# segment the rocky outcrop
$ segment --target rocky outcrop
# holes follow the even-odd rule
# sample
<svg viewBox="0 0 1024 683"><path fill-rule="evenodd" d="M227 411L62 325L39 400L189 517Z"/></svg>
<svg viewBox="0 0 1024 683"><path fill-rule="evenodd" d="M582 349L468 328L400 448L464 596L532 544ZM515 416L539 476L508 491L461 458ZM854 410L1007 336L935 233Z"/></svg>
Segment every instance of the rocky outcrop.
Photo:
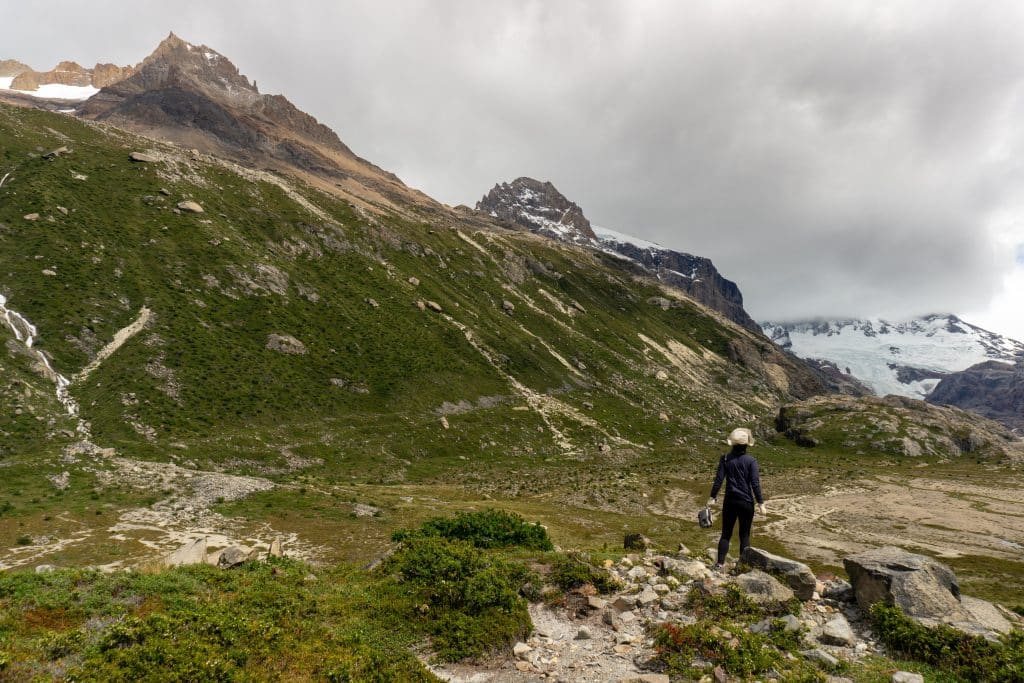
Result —
<svg viewBox="0 0 1024 683"><path fill-rule="evenodd" d="M207 539L203 537L186 543L182 545L179 549L167 556L164 560L164 565L169 567L196 564L204 564L207 560Z"/></svg>
<svg viewBox="0 0 1024 683"><path fill-rule="evenodd" d="M521 176L510 183L497 183L476 205L477 210L485 212L498 219L519 225L529 230L564 241L585 244L593 243L597 239L589 221L578 205L570 201L549 182L543 182Z"/></svg>
<svg viewBox="0 0 1024 683"><path fill-rule="evenodd" d="M982 635L991 638L1010 631L1011 625L990 603L961 595L956 576L950 568L929 557L911 553L895 547L884 547L844 558L844 566L852 584L858 605L865 611L878 602L899 606L904 614L927 626L945 624L974 635Z"/></svg>
<svg viewBox="0 0 1024 683"><path fill-rule="evenodd" d="M799 599L808 600L812 598L817 586L817 580L814 574L807 565L754 547L747 547L742 553L741 559L744 563L781 577Z"/></svg>
<svg viewBox="0 0 1024 683"><path fill-rule="evenodd" d="M926 400L932 404L952 406L977 413L1024 434L1024 359L1015 364L993 361L979 363L965 370L950 374L941 380Z"/></svg>
<svg viewBox="0 0 1024 683"><path fill-rule="evenodd" d="M37 90L41 85L58 84L83 87L88 86L103 88L125 79L134 73L136 67L110 64L98 64L91 68L87 68L73 61L63 61L51 70L43 72L36 71L20 63L11 60L0 63L0 75L15 76L11 84L11 89L31 92Z"/></svg>
<svg viewBox="0 0 1024 683"><path fill-rule="evenodd" d="M304 343L291 335L270 333L267 339L266 348L287 355L303 355L307 354L307 349Z"/></svg>
<svg viewBox="0 0 1024 683"><path fill-rule="evenodd" d="M818 396L803 401L782 406L776 419L776 430L800 446L809 447L824 446L855 450L862 453L882 453L900 457L958 457L969 454L976 457L1019 459L1023 455L1021 442L1002 425L959 409L932 405L923 401L895 396L884 397Z"/></svg>

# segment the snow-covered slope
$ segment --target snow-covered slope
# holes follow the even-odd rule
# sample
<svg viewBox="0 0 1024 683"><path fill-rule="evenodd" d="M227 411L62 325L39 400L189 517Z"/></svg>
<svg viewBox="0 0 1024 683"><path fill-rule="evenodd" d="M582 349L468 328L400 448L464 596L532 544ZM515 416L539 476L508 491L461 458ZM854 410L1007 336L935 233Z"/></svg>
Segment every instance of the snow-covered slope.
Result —
<svg viewBox="0 0 1024 683"><path fill-rule="evenodd" d="M12 90L10 87L15 77L0 77L0 90L6 90L32 96L42 99L84 100L99 92L99 89L92 86L77 86L54 83L41 85L37 90L32 91Z"/></svg>
<svg viewBox="0 0 1024 683"><path fill-rule="evenodd" d="M949 314L926 316L898 322L877 319L830 321L822 320L784 323L764 322L761 328L774 342L803 358L828 360L866 384L879 395L893 394L915 398L927 396L944 376L987 360L1013 361L1024 357L1024 343L1001 336L965 322Z"/></svg>

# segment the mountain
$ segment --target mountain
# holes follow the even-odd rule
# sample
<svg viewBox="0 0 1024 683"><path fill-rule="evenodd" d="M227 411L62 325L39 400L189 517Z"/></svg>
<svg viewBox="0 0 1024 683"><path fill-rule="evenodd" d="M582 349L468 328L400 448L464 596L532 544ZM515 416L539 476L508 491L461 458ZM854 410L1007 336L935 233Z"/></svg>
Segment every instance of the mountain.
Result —
<svg viewBox="0 0 1024 683"><path fill-rule="evenodd" d="M206 45L193 45L171 33L128 77L104 87L81 107L81 116L179 144L257 168L301 173L304 181L365 207L382 204L392 210L441 210L438 203L404 185L397 177L356 156L338 137L335 132L295 106L283 96L261 94L257 88L230 60Z"/></svg>
<svg viewBox="0 0 1024 683"><path fill-rule="evenodd" d="M927 397L928 402L940 405L949 405L974 412L1013 428L1020 433L1024 433L1024 358L1014 364L998 361L987 361L973 365L966 369L946 375Z"/></svg>
<svg viewBox="0 0 1024 683"><path fill-rule="evenodd" d="M578 205L570 201L549 182L541 182L525 176L508 183L498 183L476 204L477 210L496 218L560 241L604 250L628 258L635 270L648 274L678 289L751 331L759 332L760 328L744 309L742 294L735 283L721 276L709 259L675 251L647 241L608 229L592 226Z"/></svg>
<svg viewBox="0 0 1024 683"><path fill-rule="evenodd" d="M802 358L827 360L866 384L879 396L890 394L920 399L929 395L944 377L988 360L1011 362L1024 357L1024 343L1004 337L970 324L953 315L943 314L926 316L903 321L889 321L878 319L818 320L790 322L763 322L762 327L765 334L779 345Z"/></svg>
<svg viewBox="0 0 1024 683"><path fill-rule="evenodd" d="M6 93L12 96L29 96L42 99L84 100L97 93L100 88L117 82L131 75L134 71L134 67L128 66L122 67L107 63L88 68L71 61L63 61L51 70L44 72L35 71L31 67L16 60L2 60L0 64L0 94Z"/></svg>

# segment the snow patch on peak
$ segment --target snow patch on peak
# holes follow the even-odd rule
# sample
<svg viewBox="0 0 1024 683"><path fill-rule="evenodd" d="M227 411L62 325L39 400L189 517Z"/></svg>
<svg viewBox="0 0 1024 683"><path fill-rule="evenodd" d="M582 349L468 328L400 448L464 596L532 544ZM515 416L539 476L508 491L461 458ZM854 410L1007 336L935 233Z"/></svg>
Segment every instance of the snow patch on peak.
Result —
<svg viewBox="0 0 1024 683"><path fill-rule="evenodd" d="M42 99L81 100L85 100L99 92L99 89L92 86L77 86L55 83L40 85L35 91L17 90L10 88L15 77L1 77L0 82L0 90L4 90L23 94Z"/></svg>
<svg viewBox="0 0 1024 683"><path fill-rule="evenodd" d="M631 244L641 249L657 250L662 251L666 250L665 246L626 234L622 233L603 227L592 225L593 231L602 242L611 242L623 244Z"/></svg>

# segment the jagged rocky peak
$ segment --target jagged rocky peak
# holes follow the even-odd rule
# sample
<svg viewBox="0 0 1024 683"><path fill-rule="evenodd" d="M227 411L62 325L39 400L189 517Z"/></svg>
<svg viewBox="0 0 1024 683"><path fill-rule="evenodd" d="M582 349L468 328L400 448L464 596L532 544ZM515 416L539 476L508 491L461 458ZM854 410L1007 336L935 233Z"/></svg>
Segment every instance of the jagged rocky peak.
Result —
<svg viewBox="0 0 1024 683"><path fill-rule="evenodd" d="M565 241L586 244L596 244L597 237L582 209L559 192L551 182L543 182L527 177L520 177L509 183L498 183L477 204L476 208L500 219L518 224L532 231L544 234Z"/></svg>
<svg viewBox="0 0 1024 683"><path fill-rule="evenodd" d="M30 71L31 67L19 61L11 59L0 60L0 78L9 77L14 77L25 71Z"/></svg>
<svg viewBox="0 0 1024 683"><path fill-rule="evenodd" d="M107 63L100 63L91 68L87 68L73 61L62 61L49 71L40 72L17 60L2 60L0 64L0 78L11 79L3 88L43 98L84 99L92 95L98 89L125 79L136 71L134 66L119 66ZM49 89L43 86L58 86Z"/></svg>

